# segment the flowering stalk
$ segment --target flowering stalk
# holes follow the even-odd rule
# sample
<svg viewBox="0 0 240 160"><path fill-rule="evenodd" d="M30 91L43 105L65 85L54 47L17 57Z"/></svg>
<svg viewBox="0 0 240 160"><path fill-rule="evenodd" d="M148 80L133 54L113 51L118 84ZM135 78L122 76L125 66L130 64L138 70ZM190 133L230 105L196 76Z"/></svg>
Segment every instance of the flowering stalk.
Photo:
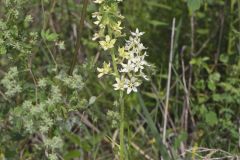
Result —
<svg viewBox="0 0 240 160"><path fill-rule="evenodd" d="M121 27L123 16L119 12L118 7L118 3L123 0L95 0L94 3L99 4L99 11L92 14L92 17L96 19L94 22L99 28L98 32L93 35L93 40L98 40L100 46L106 53L111 55L112 61L110 62L104 62L102 68L97 68L99 73L97 78L100 78L106 75L113 77L115 79L115 83L113 84L114 90L120 90L120 100L119 98L121 116L120 123L120 159L123 160L125 151L124 142L124 101L123 99L124 93L130 94L132 92L136 92L139 90L137 89L141 84L143 80L148 80L147 76L144 73L145 68L150 66L145 60L146 55L147 57L146 49L141 42L141 36L145 33L138 30L137 28L135 32L130 32L130 36L126 42L124 46L117 45L117 40L125 36L122 32L123 27Z"/></svg>

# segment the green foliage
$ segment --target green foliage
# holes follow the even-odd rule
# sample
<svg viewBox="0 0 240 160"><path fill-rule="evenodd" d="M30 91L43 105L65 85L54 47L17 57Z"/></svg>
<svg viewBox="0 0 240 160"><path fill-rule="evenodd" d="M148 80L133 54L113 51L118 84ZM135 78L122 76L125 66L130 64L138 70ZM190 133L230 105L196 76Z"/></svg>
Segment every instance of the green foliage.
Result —
<svg viewBox="0 0 240 160"><path fill-rule="evenodd" d="M12 97L16 95L17 93L21 93L22 89L22 88L19 81L18 80L18 73L19 75L17 68L18 67L13 67L9 69L9 71L4 77L1 81L1 83L6 89L5 93L7 97Z"/></svg>
<svg viewBox="0 0 240 160"><path fill-rule="evenodd" d="M54 33L50 33L50 32L48 29L47 31L43 32L45 31L41 31L41 36L44 40L49 41L57 41L58 37L58 34Z"/></svg>
<svg viewBox="0 0 240 160"><path fill-rule="evenodd" d="M201 6L203 2L202 0L187 0L187 4L190 11L190 13L192 13L200 9Z"/></svg>
<svg viewBox="0 0 240 160"><path fill-rule="evenodd" d="M36 44L37 37L37 33L30 30L26 30L30 27L29 26L32 21L32 16L22 12L23 9L26 4L27 1L23 0L18 1L12 0L4 0L6 1L2 2L4 7L6 8L3 8L4 13L3 11L4 16L0 19L0 51L0 55L4 55L7 54L7 56L11 59L17 59L22 58L26 59L31 53L31 50L32 46Z"/></svg>

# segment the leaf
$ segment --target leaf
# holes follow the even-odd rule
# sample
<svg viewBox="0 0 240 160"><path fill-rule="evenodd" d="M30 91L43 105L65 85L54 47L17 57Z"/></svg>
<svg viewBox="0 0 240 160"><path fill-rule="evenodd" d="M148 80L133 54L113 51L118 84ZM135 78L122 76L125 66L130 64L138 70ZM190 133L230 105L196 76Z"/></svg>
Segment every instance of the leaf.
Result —
<svg viewBox="0 0 240 160"><path fill-rule="evenodd" d="M161 9L172 10L171 6L164 4L158 3L160 2L147 1L147 3L146 3L148 6L161 8Z"/></svg>
<svg viewBox="0 0 240 160"><path fill-rule="evenodd" d="M214 81L210 80L209 82L208 80L208 87L211 91L215 91L216 90L216 86Z"/></svg>
<svg viewBox="0 0 240 160"><path fill-rule="evenodd" d="M70 160L74 158L78 158L82 155L81 154L78 150L74 150L69 152L64 156L64 160Z"/></svg>
<svg viewBox="0 0 240 160"><path fill-rule="evenodd" d="M208 2L206 3L213 4L214 2L214 0L205 0Z"/></svg>
<svg viewBox="0 0 240 160"><path fill-rule="evenodd" d="M221 77L221 75L217 72L214 73L209 76L210 81L217 82L219 82Z"/></svg>
<svg viewBox="0 0 240 160"><path fill-rule="evenodd" d="M41 37L46 40L49 41L56 41L58 38L58 34L56 33L50 33L50 31L48 30L44 31L41 31Z"/></svg>
<svg viewBox="0 0 240 160"><path fill-rule="evenodd" d="M229 56L225 54L221 54L220 57L220 61L225 64L227 64L229 60Z"/></svg>
<svg viewBox="0 0 240 160"><path fill-rule="evenodd" d="M190 13L192 13L198 10L199 9L200 9L202 2L202 0L188 0L187 3Z"/></svg>
<svg viewBox="0 0 240 160"><path fill-rule="evenodd" d="M7 51L5 47L4 46L0 46L0 55L2 55L6 54Z"/></svg>
<svg viewBox="0 0 240 160"><path fill-rule="evenodd" d="M66 137L73 143L81 147L83 147L81 148L85 151L87 151L91 150L91 148L90 144L87 144L89 143L85 140L80 140L80 137L70 132L65 132Z"/></svg>
<svg viewBox="0 0 240 160"><path fill-rule="evenodd" d="M154 94L156 93L146 92L142 92L143 94L150 98L157 99L160 95L160 93Z"/></svg>
<svg viewBox="0 0 240 160"><path fill-rule="evenodd" d="M94 97L93 95L89 100L89 105L91 105L95 103L96 99L95 95Z"/></svg>
<svg viewBox="0 0 240 160"><path fill-rule="evenodd" d="M196 32L200 34L205 35L209 34L209 29L197 29Z"/></svg>
<svg viewBox="0 0 240 160"><path fill-rule="evenodd" d="M75 144L78 144L76 145L81 146L81 142L79 137L77 135L73 134L70 132L65 132L65 134L68 139Z"/></svg>
<svg viewBox="0 0 240 160"><path fill-rule="evenodd" d="M223 96L220 94L213 94L212 97L213 100L217 102L222 102L223 100Z"/></svg>
<svg viewBox="0 0 240 160"><path fill-rule="evenodd" d="M212 126L216 124L218 120L217 116L215 112L209 111L211 112L206 113L205 117L205 121L211 126Z"/></svg>
<svg viewBox="0 0 240 160"><path fill-rule="evenodd" d="M198 95L197 98L199 103L201 104L206 102L209 98L210 97L204 94L196 94Z"/></svg>
<svg viewBox="0 0 240 160"><path fill-rule="evenodd" d="M162 22L163 21L154 20L150 20L148 21L149 23L150 24L154 26L168 26L168 23Z"/></svg>
<svg viewBox="0 0 240 160"><path fill-rule="evenodd" d="M188 136L186 132L181 132L176 138L174 141L174 148L177 149L178 149L181 143L181 142L186 141Z"/></svg>

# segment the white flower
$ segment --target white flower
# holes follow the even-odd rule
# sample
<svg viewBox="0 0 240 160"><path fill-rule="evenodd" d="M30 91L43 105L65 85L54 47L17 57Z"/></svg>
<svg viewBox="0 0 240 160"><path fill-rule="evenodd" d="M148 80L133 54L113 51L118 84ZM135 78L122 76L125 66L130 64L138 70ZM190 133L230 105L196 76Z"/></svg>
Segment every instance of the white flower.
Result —
<svg viewBox="0 0 240 160"><path fill-rule="evenodd" d="M145 47L142 43L138 43L137 46L139 52L141 52L143 50L148 49L146 48Z"/></svg>
<svg viewBox="0 0 240 160"><path fill-rule="evenodd" d="M141 70L140 72L140 76L147 81L149 81L149 79L146 74L144 74Z"/></svg>
<svg viewBox="0 0 240 160"><path fill-rule="evenodd" d="M116 78L116 83L112 86L114 86L114 90L124 90L125 82L125 78L123 76L120 78Z"/></svg>
<svg viewBox="0 0 240 160"><path fill-rule="evenodd" d="M127 90L127 94L130 94L132 91L137 92L137 87L140 86L141 83L139 82L137 78L133 77L132 76L130 80L128 79L125 80L125 86L124 86Z"/></svg>
<svg viewBox="0 0 240 160"><path fill-rule="evenodd" d="M94 33L92 40L94 41L100 37L98 33Z"/></svg>
<svg viewBox="0 0 240 160"><path fill-rule="evenodd" d="M105 38L105 41L101 41L99 42L101 46L104 50L109 50L107 49L113 48L116 41L116 39L111 39L109 35L108 34Z"/></svg>
<svg viewBox="0 0 240 160"><path fill-rule="evenodd" d="M43 88L47 86L47 80L43 78L39 80L38 85L39 87Z"/></svg>
<svg viewBox="0 0 240 160"><path fill-rule="evenodd" d="M98 19L94 22L94 24L99 25L102 19L102 16L99 15L95 17Z"/></svg>
<svg viewBox="0 0 240 160"><path fill-rule="evenodd" d="M60 41L56 43L56 46L58 46L60 50L65 50L65 45L64 41Z"/></svg>
<svg viewBox="0 0 240 160"><path fill-rule="evenodd" d="M108 63L108 65L105 61L103 64L103 68L97 68L98 72L99 72L98 77L99 78L100 78L104 75L109 74L111 71L112 70L110 66L112 64Z"/></svg>
<svg viewBox="0 0 240 160"><path fill-rule="evenodd" d="M128 58L131 62L135 57L136 56L135 53L137 53L133 50L129 50L128 53L129 51L129 58Z"/></svg>
<svg viewBox="0 0 240 160"><path fill-rule="evenodd" d="M121 64L123 68L119 71L122 72L128 73L134 70L134 64L130 61L129 60L127 64L121 63L123 64Z"/></svg>
<svg viewBox="0 0 240 160"><path fill-rule="evenodd" d="M135 37L139 37L143 35L145 33L143 32L139 32L139 31L138 27L135 32L131 32L131 35Z"/></svg>
<svg viewBox="0 0 240 160"><path fill-rule="evenodd" d="M121 26L121 21L117 21L119 22L113 24L112 27L114 31L122 33L121 32L121 31L123 28Z"/></svg>
<svg viewBox="0 0 240 160"><path fill-rule="evenodd" d="M129 53L125 51L124 47L120 48L118 48L119 56L124 59L129 59L130 56Z"/></svg>
<svg viewBox="0 0 240 160"><path fill-rule="evenodd" d="M133 37L129 37L129 40L126 40L126 42L125 49L128 50L129 50L134 47L134 41Z"/></svg>
<svg viewBox="0 0 240 160"><path fill-rule="evenodd" d="M138 56L133 59L132 60L135 66L134 67L134 72L138 72L139 70L143 70L145 65L148 63L144 60L145 59L139 56Z"/></svg>
<svg viewBox="0 0 240 160"><path fill-rule="evenodd" d="M99 28L104 29L106 26L104 24L100 24L99 27Z"/></svg>
<svg viewBox="0 0 240 160"><path fill-rule="evenodd" d="M93 14L92 12L92 17L95 18L98 16L100 16L100 13L98 12L94 12Z"/></svg>
<svg viewBox="0 0 240 160"><path fill-rule="evenodd" d="M103 0L96 0L92 2L100 4L105 1Z"/></svg>

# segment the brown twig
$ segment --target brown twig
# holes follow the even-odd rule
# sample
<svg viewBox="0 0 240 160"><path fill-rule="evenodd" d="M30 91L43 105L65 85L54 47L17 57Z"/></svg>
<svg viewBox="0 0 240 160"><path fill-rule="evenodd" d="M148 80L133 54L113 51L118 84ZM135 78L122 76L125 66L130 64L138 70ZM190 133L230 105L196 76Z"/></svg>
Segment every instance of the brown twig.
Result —
<svg viewBox="0 0 240 160"><path fill-rule="evenodd" d="M84 22L86 15L88 3L88 0L84 0L83 3L83 7L81 15L80 23L79 26L79 30L76 43L75 52L75 53L72 60L71 66L69 71L69 75L72 75L74 69L77 61L77 56L79 52L81 46L80 42L81 42L82 31L83 33Z"/></svg>
<svg viewBox="0 0 240 160"><path fill-rule="evenodd" d="M180 54L181 59L182 71L182 78L184 89L185 96L184 103L183 115L184 120L182 121L185 127L186 130L187 125L186 127L187 121L187 116L184 116L189 110L190 116L191 114L191 119L194 126L195 126L195 121L191 113L190 104L190 97L189 92L187 86L185 73L185 69L184 58L183 54L186 48L184 45L183 47Z"/></svg>
<svg viewBox="0 0 240 160"><path fill-rule="evenodd" d="M6 101L10 102L10 101L2 91L0 89L0 94Z"/></svg>
<svg viewBox="0 0 240 160"><path fill-rule="evenodd" d="M163 134L163 144L167 145L166 144L166 136L167 120L168 122L167 118L169 105L170 87L171 79L172 63L173 55L174 44L175 28L175 21L176 21L174 17L172 24L172 28L171 41L170 58L169 60L168 75L167 87L166 100L164 112L164 117Z"/></svg>
<svg viewBox="0 0 240 160"><path fill-rule="evenodd" d="M194 56L195 50L195 27L194 23L195 23L194 19L194 15L191 15L190 22L191 20L191 45L190 58L190 62L192 58ZM188 96L190 99L191 94L192 82L193 71L192 64L189 64L189 71L188 86L187 85ZM187 107L189 108L184 108L184 124L183 122L185 130L187 130L188 126L188 113L190 106Z"/></svg>
<svg viewBox="0 0 240 160"><path fill-rule="evenodd" d="M34 55L31 55L29 59L28 65L28 69L33 80L35 87L35 99L36 103L35 101L36 105L38 101L38 88L37 81L32 71L32 59Z"/></svg>
<svg viewBox="0 0 240 160"><path fill-rule="evenodd" d="M219 35L218 44L217 51L215 55L214 64L216 66L218 62L219 57L221 49L221 47L223 36L224 24L225 20L224 11L220 18L221 23L220 27L220 31Z"/></svg>
<svg viewBox="0 0 240 160"><path fill-rule="evenodd" d="M186 151L182 154L190 153L195 154L200 158L206 160L217 160L230 159L234 159L239 160L239 156L235 155L232 154L223 150L219 149L212 149L200 147L198 147L197 150L194 148L192 148L185 150ZM211 158L212 156L213 155L217 153L218 153L226 154L222 156L224 157L217 157ZM205 153L208 155L204 156L199 155Z"/></svg>

